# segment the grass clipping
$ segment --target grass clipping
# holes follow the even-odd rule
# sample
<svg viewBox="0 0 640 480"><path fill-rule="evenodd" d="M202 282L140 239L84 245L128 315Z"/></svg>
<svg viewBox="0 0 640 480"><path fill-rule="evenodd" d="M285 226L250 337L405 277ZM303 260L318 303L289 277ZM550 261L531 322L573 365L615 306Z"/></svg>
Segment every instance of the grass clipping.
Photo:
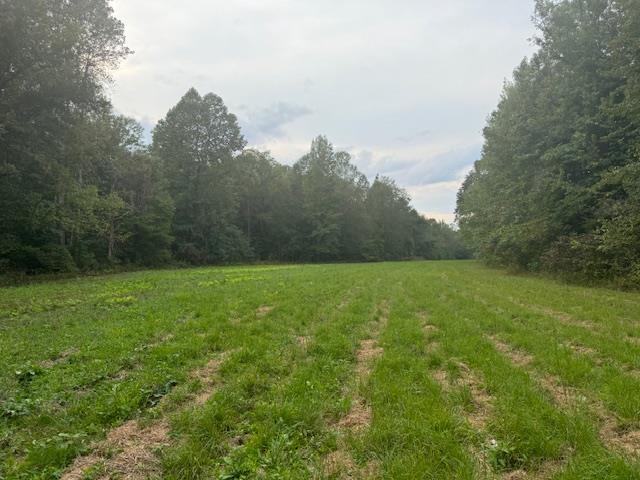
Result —
<svg viewBox="0 0 640 480"><path fill-rule="evenodd" d="M380 465L378 461L374 460L369 461L365 466L359 466L354 460L343 441L339 440L338 449L330 453L323 459L322 470L325 477L343 479L341 480L353 479L372 480L380 477ZM374 361L382 355L384 351L379 345L377 339L382 329L386 326L388 319L388 305L384 303L378 307L378 321L372 331L372 338L362 340L356 354L356 362L355 371L358 384L366 382L371 373ZM338 428L342 433L358 434L369 427L373 417L371 407L361 396L357 395L353 398L349 412L336 423Z"/></svg>
<svg viewBox="0 0 640 480"><path fill-rule="evenodd" d="M169 433L170 429L168 423L163 419L155 421L146 426L142 426L136 419L130 420L108 432L106 439L99 443L91 454L76 458L71 467L61 476L61 480L80 480L85 479L88 471L100 471L99 480L106 480L113 477L130 480L142 480L159 475L161 471L160 461L156 453L160 449L170 445ZM200 381L202 389L187 406L196 406L204 404L213 393L219 368L226 355L221 355L207 363L204 367L192 372L191 377Z"/></svg>

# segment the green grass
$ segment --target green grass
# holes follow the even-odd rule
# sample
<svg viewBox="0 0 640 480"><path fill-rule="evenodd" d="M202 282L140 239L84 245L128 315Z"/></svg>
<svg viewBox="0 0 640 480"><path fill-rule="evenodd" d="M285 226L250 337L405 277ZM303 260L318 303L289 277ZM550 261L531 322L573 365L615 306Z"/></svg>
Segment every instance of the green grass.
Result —
<svg viewBox="0 0 640 480"><path fill-rule="evenodd" d="M106 434L132 418L147 426L167 421L170 431L164 446L155 452L159 468L148 470L151 477L181 479L316 479L325 478L454 479L501 478L519 469L531 478L576 479L640 479L640 294L571 286L536 278L512 276L469 262L410 262L373 264L243 267L144 272L0 288L0 473L0 479L59 478L78 457L103 447ZM359 404L371 412L363 428L347 428L340 423ZM215 358L220 359L219 369L207 387L193 375ZM360 349L369 338L381 349L363 371ZM197 405L193 400L201 388L212 388L206 402ZM99 478L106 466L97 463L84 477ZM330 468L330 458L343 458Z"/></svg>

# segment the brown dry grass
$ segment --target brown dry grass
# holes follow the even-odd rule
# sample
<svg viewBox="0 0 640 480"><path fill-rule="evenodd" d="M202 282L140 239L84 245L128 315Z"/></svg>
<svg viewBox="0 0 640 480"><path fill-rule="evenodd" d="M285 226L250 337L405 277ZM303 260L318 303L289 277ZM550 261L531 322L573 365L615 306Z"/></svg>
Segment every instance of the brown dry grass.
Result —
<svg viewBox="0 0 640 480"><path fill-rule="evenodd" d="M509 301L514 304L538 314L553 318L564 325L584 328L593 331L599 330L599 326L592 322L576 318L568 313L555 310L545 306L529 304L521 302L513 298L509 298Z"/></svg>
<svg viewBox="0 0 640 480"><path fill-rule="evenodd" d="M596 364L601 365L603 361L599 357L598 352L594 349L578 343L576 342L566 342L562 345L579 355L583 355L588 357L593 360Z"/></svg>
<svg viewBox="0 0 640 480"><path fill-rule="evenodd" d="M531 375L545 392L551 396L555 404L564 409L574 409L580 407L584 407L600 420L600 426L599 432L602 443L610 449L635 456L640 455L640 430L625 430L620 428L620 423L616 416L607 409L598 399L588 396L577 388L565 385L560 379L552 375L542 375L529 371ZM512 360L514 364L524 367L528 366L533 362L533 357L518 351L494 337L490 337L497 350ZM589 348L586 353L593 352Z"/></svg>
<svg viewBox="0 0 640 480"><path fill-rule="evenodd" d="M113 477L130 480L142 480L159 473L160 465L154 451L169 444L169 426L164 422L155 422L147 427L143 428L134 420L130 420L109 432L106 439L90 455L83 457L78 457L68 471L62 475L61 480L79 480L84 478L84 472L91 467L102 464L105 474L99 478L106 479ZM115 454L109 455L115 450Z"/></svg>
<svg viewBox="0 0 640 480"><path fill-rule="evenodd" d="M343 440L340 439L336 450L328 454L322 461L323 478L330 477L341 479L368 480L380 477L380 464L375 461L370 461L364 466L357 465L350 454ZM378 306L377 313L377 322L373 325L371 330L372 338L362 340L356 354L356 361L355 372L359 383L365 382L371 373L372 364L383 352L383 348L378 345L377 337L387 324L389 308L385 302ZM371 408L362 397L356 395L352 402L349 412L335 424L344 433L356 434L366 429L370 426L373 414Z"/></svg>
<svg viewBox="0 0 640 480"><path fill-rule="evenodd" d="M81 480L88 469L100 465L105 473L101 476L100 480L112 478L131 480L141 480L160 473L160 464L155 451L170 444L169 431L169 425L163 418L143 427L137 420L130 420L108 432L106 439L96 445L93 452L88 455L76 458L70 468L61 476L61 480ZM228 356L228 352L209 361L205 366L191 373L191 378L196 379L201 383L202 389L186 407L203 405L214 392L218 371L224 359ZM162 399L157 408L163 405L165 399Z"/></svg>
<svg viewBox="0 0 640 480"><path fill-rule="evenodd" d="M59 353L55 358L42 361L39 365L43 368L48 369L53 367L66 361L71 355L75 354L78 350L76 348L72 348L66 350Z"/></svg>
<svg viewBox="0 0 640 480"><path fill-rule="evenodd" d="M330 453L324 458L322 466L323 474L322 478L331 477L343 480L372 480L380 478L380 463L374 460L370 461L363 467L358 466L349 453L344 450L337 450Z"/></svg>
<svg viewBox="0 0 640 480"><path fill-rule="evenodd" d="M337 425L341 428L356 432L366 429L370 426L372 418L372 409L361 399L357 399L352 402L350 411L338 421Z"/></svg>
<svg viewBox="0 0 640 480"><path fill-rule="evenodd" d="M487 338L489 338L497 350L505 356L511 360L511 362L521 367L525 367L530 365L533 361L534 357L503 342L495 336L491 336Z"/></svg>
<svg viewBox="0 0 640 480"><path fill-rule="evenodd" d="M260 318L264 317L271 312L274 308L273 306L264 305L257 308L255 314L256 312L256 317Z"/></svg>
<svg viewBox="0 0 640 480"><path fill-rule="evenodd" d="M383 349L378 346L377 340L373 339L368 339L362 341L356 355L357 362L356 365L356 372L359 379L364 380L370 375L373 361L383 354Z"/></svg>
<svg viewBox="0 0 640 480"><path fill-rule="evenodd" d="M474 430L480 433L484 433L493 408L493 398L485 389L481 380L471 370L466 364L462 362L457 363L461 375L457 378L453 379L443 370L437 370L432 373L432 376L438 383L445 392L451 392L454 388L461 387L467 388L471 394L473 405L473 410L469 412L463 412L463 416ZM470 451L474 458L478 469L484 476L488 478L492 477L492 472L487 458L486 453L477 448L470 447Z"/></svg>
<svg viewBox="0 0 640 480"><path fill-rule="evenodd" d="M191 377L200 381L202 388L200 392L196 396L193 401L196 406L204 404L211 396L213 394L218 372L221 365L228 355L228 352L216 358L212 359L203 367L197 370L191 374Z"/></svg>

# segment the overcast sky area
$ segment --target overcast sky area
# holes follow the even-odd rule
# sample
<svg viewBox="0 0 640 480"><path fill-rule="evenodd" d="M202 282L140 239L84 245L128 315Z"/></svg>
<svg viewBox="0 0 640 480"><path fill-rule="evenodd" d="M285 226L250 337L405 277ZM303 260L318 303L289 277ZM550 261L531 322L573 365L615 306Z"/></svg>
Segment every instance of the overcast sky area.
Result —
<svg viewBox="0 0 640 480"><path fill-rule="evenodd" d="M415 209L430 217L452 221L457 189L481 151L483 125L497 104L503 84L520 61L535 50L530 41L535 32L531 21L534 0L348 0L225 0L113 0L116 16L125 23L128 46L135 51L113 75L115 83L109 88L116 111L138 119L149 131L192 85L202 94L210 92L220 95L231 112L237 115L249 146L270 151L278 162L292 164L309 149L311 139L320 134L326 135L336 148L350 152L357 167L372 180L376 174L389 176L410 193Z"/></svg>

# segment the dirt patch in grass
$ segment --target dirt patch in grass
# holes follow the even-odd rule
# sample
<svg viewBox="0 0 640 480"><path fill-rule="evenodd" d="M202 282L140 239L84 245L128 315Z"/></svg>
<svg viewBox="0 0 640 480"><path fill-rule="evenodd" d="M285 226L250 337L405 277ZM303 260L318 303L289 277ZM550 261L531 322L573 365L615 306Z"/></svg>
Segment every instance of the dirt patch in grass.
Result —
<svg viewBox="0 0 640 480"><path fill-rule="evenodd" d="M599 418L601 426L599 432L600 437L605 446L610 449L633 455L640 455L640 430L627 430L621 429L619 420L598 400L587 396L577 388L565 385L558 378L551 375L542 375L530 372L541 388L550 394L555 404L564 409L573 409L582 406L588 409L591 413ZM516 364L523 367L532 364L533 357L520 353L512 347L491 336L492 341L498 350L507 356ZM589 353L594 350L588 349Z"/></svg>
<svg viewBox="0 0 640 480"><path fill-rule="evenodd" d="M555 404L565 409L572 409L586 404L587 398L579 392L579 390L570 386L564 385L559 378L549 375L542 376L536 376L536 379L543 389L550 394Z"/></svg>
<svg viewBox="0 0 640 480"><path fill-rule="evenodd" d="M522 470L514 470L516 471L507 472L503 473L500 477L501 479L506 480L524 480L528 478L530 478L529 477L526 471Z"/></svg>
<svg viewBox="0 0 640 480"><path fill-rule="evenodd" d="M134 349L136 351L143 351L151 349L159 346L173 339L174 335L169 333L164 335L156 340L150 343L144 344L139 346Z"/></svg>
<svg viewBox="0 0 640 480"><path fill-rule="evenodd" d="M134 480L142 480L159 473L160 463L154 451L169 444L169 426L164 422L156 422L145 428L141 428L137 421L131 420L110 431L106 438L96 449L93 453L87 456L77 458L68 471L62 475L61 480L80 480L85 478L84 473L89 468L102 464L105 474L99 479L107 479L112 476Z"/></svg>
<svg viewBox="0 0 640 480"><path fill-rule="evenodd" d="M353 402L350 410L347 415L341 418L338 422L338 427L354 431L360 431L369 427L372 419L372 410L362 399L358 399Z"/></svg>
<svg viewBox="0 0 640 480"><path fill-rule="evenodd" d="M573 342L565 342L563 345L567 348L578 354L587 356L594 359L597 359L598 353L595 349Z"/></svg>
<svg viewBox="0 0 640 480"><path fill-rule="evenodd" d="M427 312L423 311L417 314L418 318L420 319L423 331L427 336L429 338L439 331L439 328L429 322L429 316Z"/></svg>
<svg viewBox="0 0 640 480"><path fill-rule="evenodd" d="M133 480L142 480L160 474L160 463L156 454L157 450L170 444L168 423L162 419L143 426L136 420L130 420L108 432L106 439L97 444L93 452L88 455L76 458L70 468L61 476L61 480L79 480L83 479L87 470L98 465L102 465L104 473L99 480L105 480L112 477ZM186 407L203 405L213 393L219 368L230 352L227 352L211 360L203 367L191 373L191 378L199 380L202 385L201 390ZM164 397L156 407L161 407L164 401Z"/></svg>
<svg viewBox="0 0 640 480"><path fill-rule="evenodd" d="M486 427L493 408L493 398L486 390L481 381L464 362L458 362L457 364L460 375L456 378L451 378L445 370L439 369L432 372L432 376L438 383L444 391L450 393L457 388L463 387L469 390L473 407L471 411L464 410L460 413L467 421L472 428L483 436L487 438ZM478 448L470 445L468 448L475 461L478 471L483 473L486 478L493 478L492 470L488 460L487 452L483 449Z"/></svg>
<svg viewBox="0 0 640 480"><path fill-rule="evenodd" d="M435 370L432 374L433 379L441 386L443 390L448 392L451 388L446 371L442 370Z"/></svg>
<svg viewBox="0 0 640 480"><path fill-rule="evenodd" d="M423 327L423 331L429 336L439 331L438 327L435 326L430 324L425 324Z"/></svg>
<svg viewBox="0 0 640 480"><path fill-rule="evenodd" d="M214 393L214 389L216 382L219 369L224 360L228 357L229 353L228 352L213 359L212 359L202 368L192 373L191 377L200 381L202 388L200 392L196 396L193 401L194 405L198 406L204 404L211 396Z"/></svg>
<svg viewBox="0 0 640 480"><path fill-rule="evenodd" d="M379 478L380 474L380 466L378 462L372 460L364 466L359 466L353 459L343 439L339 439L337 450L330 453L323 459L322 464L323 478L330 477L341 479L360 479L365 480ZM378 306L377 313L377 322L373 325L371 330L372 338L362 340L356 354L356 361L355 372L359 383L365 382L371 373L373 362L385 351L378 344L377 338L388 322L388 306L385 302ZM350 410L345 416L339 419L335 425L344 433L358 433L366 429L371 425L373 413L370 405L357 394L352 401Z"/></svg>
<svg viewBox="0 0 640 480"><path fill-rule="evenodd" d="M245 445L250 435L246 434L241 434L243 435L238 435L233 437L228 440L228 444L231 449L236 449L241 447Z"/></svg>
<svg viewBox="0 0 640 480"><path fill-rule="evenodd" d="M459 383L469 389L475 409L467 415L468 422L476 429L484 429L489 418L492 407L493 398L486 390L482 383L464 363L460 363L461 376L458 380Z"/></svg>
<svg viewBox="0 0 640 480"><path fill-rule="evenodd" d="M578 319L568 313L555 310L545 306L529 304L521 302L514 298L509 297L509 301L525 309L554 319L565 325L584 328L593 331L599 330L599 326L594 323L587 320Z"/></svg>
<svg viewBox="0 0 640 480"><path fill-rule="evenodd" d="M372 480L380 478L380 472L381 468L379 462L375 460L371 460L363 467L358 466L349 453L343 450L337 450L330 453L324 458L322 468L324 476L323 478L330 477L336 478L342 480Z"/></svg>
<svg viewBox="0 0 640 480"><path fill-rule="evenodd" d="M545 307L530 306L531 309L536 312L553 318L557 320L564 325L582 328L592 331L596 331L600 329L598 327L595 323L582 319L578 319L567 313L558 311Z"/></svg>
<svg viewBox="0 0 640 480"><path fill-rule="evenodd" d="M78 352L77 348L70 348L59 353L55 358L42 361L39 365L43 368L47 369L51 368L66 361L69 357Z"/></svg>
<svg viewBox="0 0 640 480"><path fill-rule="evenodd" d="M552 375L547 374L541 375L528 370L537 383L551 396L555 404L564 408L573 408L586 402L586 398L576 388L564 385L560 379ZM501 341L495 337L489 337L497 350L508 358L515 364L521 367L526 367L531 365L533 361L533 357Z"/></svg>
<svg viewBox="0 0 640 480"><path fill-rule="evenodd" d="M369 339L361 342L360 347L356 355L357 360L356 369L356 373L361 380L365 380L370 374L373 361L383 354L383 349L378 346L377 340L373 339Z"/></svg>
<svg viewBox="0 0 640 480"><path fill-rule="evenodd" d="M265 317L268 314L272 311L273 311L274 307L272 306L264 305L257 308L255 314L256 312L256 317L261 318Z"/></svg>
<svg viewBox="0 0 640 480"><path fill-rule="evenodd" d="M490 336L489 338L497 350L511 360L511 362L521 367L525 367L533 363L534 357L503 342L495 336Z"/></svg>
<svg viewBox="0 0 640 480"><path fill-rule="evenodd" d="M297 335L296 340L297 345L303 349L307 349L309 345L311 339L307 336L298 336Z"/></svg>
<svg viewBox="0 0 640 480"><path fill-rule="evenodd" d="M351 298L349 297L345 297L347 298L342 299L340 303L337 305L337 309L341 310L345 308L350 304L351 300Z"/></svg>
<svg viewBox="0 0 640 480"><path fill-rule="evenodd" d="M427 344L426 351L428 353L433 353L439 350L440 349L440 345L438 342L434 342L432 341Z"/></svg>
<svg viewBox="0 0 640 480"><path fill-rule="evenodd" d="M635 345L640 346L640 337L630 336L629 335L626 339L627 342L632 344Z"/></svg>
<svg viewBox="0 0 640 480"><path fill-rule="evenodd" d="M456 388L463 387L468 389L471 395L471 399L473 404L473 410L463 414L471 426L476 430L484 430L492 410L493 397L485 390L482 382L471 370L464 362L457 362L460 373L460 377L452 378L443 370L437 370L432 373L432 377L438 382L444 391L451 392Z"/></svg>
<svg viewBox="0 0 640 480"><path fill-rule="evenodd" d="M340 478L353 478L353 474L357 471L358 468L350 454L343 450L337 450L330 453L324 458L322 466L323 466L323 471L325 475L330 477L332 476Z"/></svg>
<svg viewBox="0 0 640 480"><path fill-rule="evenodd" d="M616 419L602 410L598 412L601 418L601 423L600 436L607 447L631 455L636 456L640 455L640 430L627 430L621 429Z"/></svg>
<svg viewBox="0 0 640 480"><path fill-rule="evenodd" d="M568 458L569 457L558 460L550 460L543 462L535 471L528 471L521 469L501 473L499 477L502 480L535 480L550 479L557 473L567 464Z"/></svg>

